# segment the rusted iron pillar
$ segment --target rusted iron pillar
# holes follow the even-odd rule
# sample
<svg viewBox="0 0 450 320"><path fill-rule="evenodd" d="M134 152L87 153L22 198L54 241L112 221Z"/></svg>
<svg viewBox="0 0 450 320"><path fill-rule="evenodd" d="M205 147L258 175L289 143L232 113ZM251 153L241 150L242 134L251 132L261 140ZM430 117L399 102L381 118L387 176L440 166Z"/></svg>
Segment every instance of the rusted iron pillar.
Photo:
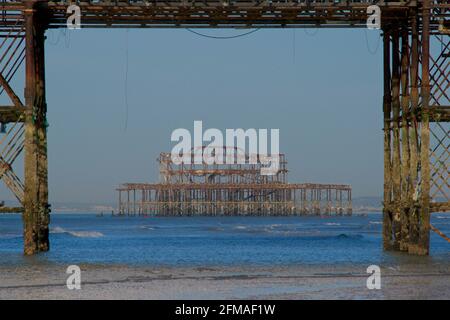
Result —
<svg viewBox="0 0 450 320"><path fill-rule="evenodd" d="M421 186L419 226L419 237L417 246L411 246L410 253L421 255L429 255L430 221L430 137L429 120L430 98L430 69L429 65L430 55L430 0L423 0L422 9L422 33L421 37L422 69L421 96L422 102L420 138L421 144L420 154L421 170Z"/></svg>
<svg viewBox="0 0 450 320"><path fill-rule="evenodd" d="M25 166L25 188L23 221L24 225L24 254L29 255L49 250L49 219L50 207L48 203L47 162L47 125L46 114L47 108L45 94L44 41L45 23L40 1L25 1L26 7L24 12L26 39L26 65L25 98L26 115L25 124L25 154L24 158Z"/></svg>
<svg viewBox="0 0 450 320"><path fill-rule="evenodd" d="M409 54L409 34L407 25L403 24L400 29L401 37L401 63L401 73L400 77L401 97L400 101L401 109L401 195L400 193L401 199L399 203L400 217L400 222L401 226L400 231L400 237L399 246L401 251L408 251L409 241L409 237L410 199L410 157L409 124L408 119L410 103L410 98L409 89L410 91L409 80L410 63Z"/></svg>
<svg viewBox="0 0 450 320"><path fill-rule="evenodd" d="M429 255L430 213L430 186L431 182L430 169L430 64L430 4L428 0L423 2L421 8L411 10L408 20L397 22L386 26L384 30L384 145L385 157L383 235L383 246L385 250L397 250L419 255ZM421 81L419 82L419 70L421 70Z"/></svg>
<svg viewBox="0 0 450 320"><path fill-rule="evenodd" d="M383 212L383 247L386 251L392 249L392 227L393 223L392 200L392 173L391 150L391 81L390 62L391 58L390 41L390 33L388 29L384 27L383 32L383 71L384 75L383 79L384 83L383 110L384 118L384 179Z"/></svg>
<svg viewBox="0 0 450 320"><path fill-rule="evenodd" d="M391 122L392 130L392 164L393 208L393 230L394 234L393 239L393 250L400 250L401 228L401 163L400 140L400 75L399 42L400 38L399 25L395 24L393 27L391 32L392 42L391 46L392 66L391 89L392 94L391 98L392 114Z"/></svg>
<svg viewBox="0 0 450 320"><path fill-rule="evenodd" d="M410 96L411 103L410 114L410 136L409 140L410 144L410 181L409 185L411 189L409 193L410 204L409 213L409 242L408 251L411 251L417 244L419 236L419 217L420 207L417 205L419 188L419 153L420 149L419 142L419 126L416 113L419 106L419 79L418 75L419 65L419 24L417 12L415 9L412 13L411 28L411 49L410 78L411 87Z"/></svg>

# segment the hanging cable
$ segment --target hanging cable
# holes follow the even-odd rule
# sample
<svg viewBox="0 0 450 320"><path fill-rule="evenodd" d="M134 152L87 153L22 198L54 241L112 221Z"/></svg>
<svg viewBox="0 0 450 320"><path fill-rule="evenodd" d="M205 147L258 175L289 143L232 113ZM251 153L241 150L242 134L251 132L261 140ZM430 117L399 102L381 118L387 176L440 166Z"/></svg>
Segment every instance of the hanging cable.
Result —
<svg viewBox="0 0 450 320"><path fill-rule="evenodd" d="M128 57L129 54L128 49L128 35L129 29L126 29L126 34L125 63L125 73L124 90L125 110L125 122L124 129L125 133L127 131L128 119L128 112L129 108L128 101Z"/></svg>
<svg viewBox="0 0 450 320"><path fill-rule="evenodd" d="M217 36L204 34L196 31L189 28L186 28L186 30L192 33L202 37L214 39L222 39L220 40L227 39L232 39L246 36L256 32L260 30L260 28L255 29L248 32L237 35L229 36Z"/></svg>
<svg viewBox="0 0 450 320"><path fill-rule="evenodd" d="M305 34L309 36L314 36L319 32L319 28L316 28L314 32L313 33L309 33L307 30L307 28L305 28L303 29Z"/></svg>
<svg viewBox="0 0 450 320"><path fill-rule="evenodd" d="M66 29L62 29L64 30L65 42L65 47L68 48L70 47L70 31L69 33L67 27Z"/></svg>
<svg viewBox="0 0 450 320"><path fill-rule="evenodd" d="M366 45L367 49L370 54L375 55L378 51L380 45L381 39L381 38L379 35L376 47L374 51L373 51L370 49L368 37L367 30L368 29L364 28L365 34Z"/></svg>
<svg viewBox="0 0 450 320"><path fill-rule="evenodd" d="M295 65L296 57L296 30L297 29L293 28L293 62Z"/></svg>

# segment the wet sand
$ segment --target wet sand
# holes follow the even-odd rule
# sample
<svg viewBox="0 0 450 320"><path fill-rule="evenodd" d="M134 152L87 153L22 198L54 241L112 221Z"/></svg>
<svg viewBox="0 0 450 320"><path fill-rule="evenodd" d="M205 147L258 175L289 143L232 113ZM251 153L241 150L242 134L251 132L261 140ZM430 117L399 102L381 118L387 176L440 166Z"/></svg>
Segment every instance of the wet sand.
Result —
<svg viewBox="0 0 450 320"><path fill-rule="evenodd" d="M366 286L367 277L366 266L319 266L253 267L249 266L239 267L174 267L81 265L81 290L69 290L66 286L66 265L35 265L15 267L9 266L0 266L0 299L450 299L450 263L421 266L416 264L397 266L381 266L381 290L369 290Z"/></svg>

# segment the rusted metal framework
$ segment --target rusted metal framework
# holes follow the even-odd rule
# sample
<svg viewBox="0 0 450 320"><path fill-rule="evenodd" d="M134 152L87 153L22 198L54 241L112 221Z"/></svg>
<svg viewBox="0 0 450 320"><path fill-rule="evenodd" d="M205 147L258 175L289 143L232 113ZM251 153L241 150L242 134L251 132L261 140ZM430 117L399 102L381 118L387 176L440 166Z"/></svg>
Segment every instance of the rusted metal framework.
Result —
<svg viewBox="0 0 450 320"><path fill-rule="evenodd" d="M228 183L232 184L237 183L285 183L287 180L287 162L284 154L277 154L277 160L278 166L277 170L268 174L263 174L262 171L269 169L267 160L268 156L265 157L267 165L263 165L260 159L261 157L256 154L250 155L240 148L234 147L218 147L202 146L204 147L193 148L190 154L184 155L184 159L174 156L170 153L161 153L158 159L159 164L160 180L161 183ZM196 164L195 158L200 153L201 159L200 164ZM206 163L205 159L209 160L210 164ZM176 164L172 159L176 158ZM187 156L189 161L185 160Z"/></svg>
<svg viewBox="0 0 450 320"><path fill-rule="evenodd" d="M262 164L259 160L253 164L249 163L249 156L244 154L243 163L227 164L208 164L204 161L200 164L189 163L174 164L170 153L161 153L158 159L160 170L160 182L155 184L135 183L125 183L117 189L119 198L118 207L119 215L151 215L174 216L207 215L297 215L305 214L326 215L335 214L340 215L352 213L351 190L350 185L324 184L295 184L287 183L287 162L284 154L279 155L279 169L271 175L261 175Z"/></svg>
<svg viewBox="0 0 450 320"><path fill-rule="evenodd" d="M443 19L436 33L430 22L430 16L445 18L450 9L436 7L436 2L423 1L421 6L411 10L408 19L385 23L383 27L384 35L384 160L385 169L384 200L384 248L405 251L410 253L423 255L429 252L430 213L438 211L450 211L449 159L450 109L449 89L450 57L448 30Z"/></svg>
<svg viewBox="0 0 450 320"><path fill-rule="evenodd" d="M448 164L449 160L449 33L450 3L446 0L386 1L295 0L289 1L208 1L172 0L162 1L42 1L38 0L18 1L1 0L0 8L0 91L8 100L0 109L0 131L6 132L0 139L0 176L24 208L24 253L29 254L49 250L48 233L49 213L47 179L46 109L44 59L44 32L50 28L66 28L68 5L77 4L81 9L81 22L83 28L162 28L194 27L201 28L293 28L309 27L352 28L366 27L368 5L376 4L380 7L384 42L384 161L385 167L384 200L384 248L405 251L416 254L429 254L430 212L449 210ZM22 150L24 154L25 171L22 180L12 168ZM14 80L18 70L25 70L25 91Z"/></svg>

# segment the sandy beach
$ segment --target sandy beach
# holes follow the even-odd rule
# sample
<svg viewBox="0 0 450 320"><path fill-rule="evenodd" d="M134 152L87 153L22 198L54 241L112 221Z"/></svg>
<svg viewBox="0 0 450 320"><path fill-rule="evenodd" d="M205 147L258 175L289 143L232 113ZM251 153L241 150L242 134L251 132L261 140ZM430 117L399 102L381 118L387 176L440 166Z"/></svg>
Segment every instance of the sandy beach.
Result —
<svg viewBox="0 0 450 320"><path fill-rule="evenodd" d="M66 286L66 266L61 265L20 267L0 267L1 276L0 285L0 299L450 299L450 266L439 264L434 267L427 264L426 270L416 265L404 265L400 268L393 266L382 267L382 286L380 290L369 290L366 286L367 274L363 266L341 266L337 267L323 266L255 267L190 267L186 268L176 267L148 267L81 265L81 290L69 290Z"/></svg>

